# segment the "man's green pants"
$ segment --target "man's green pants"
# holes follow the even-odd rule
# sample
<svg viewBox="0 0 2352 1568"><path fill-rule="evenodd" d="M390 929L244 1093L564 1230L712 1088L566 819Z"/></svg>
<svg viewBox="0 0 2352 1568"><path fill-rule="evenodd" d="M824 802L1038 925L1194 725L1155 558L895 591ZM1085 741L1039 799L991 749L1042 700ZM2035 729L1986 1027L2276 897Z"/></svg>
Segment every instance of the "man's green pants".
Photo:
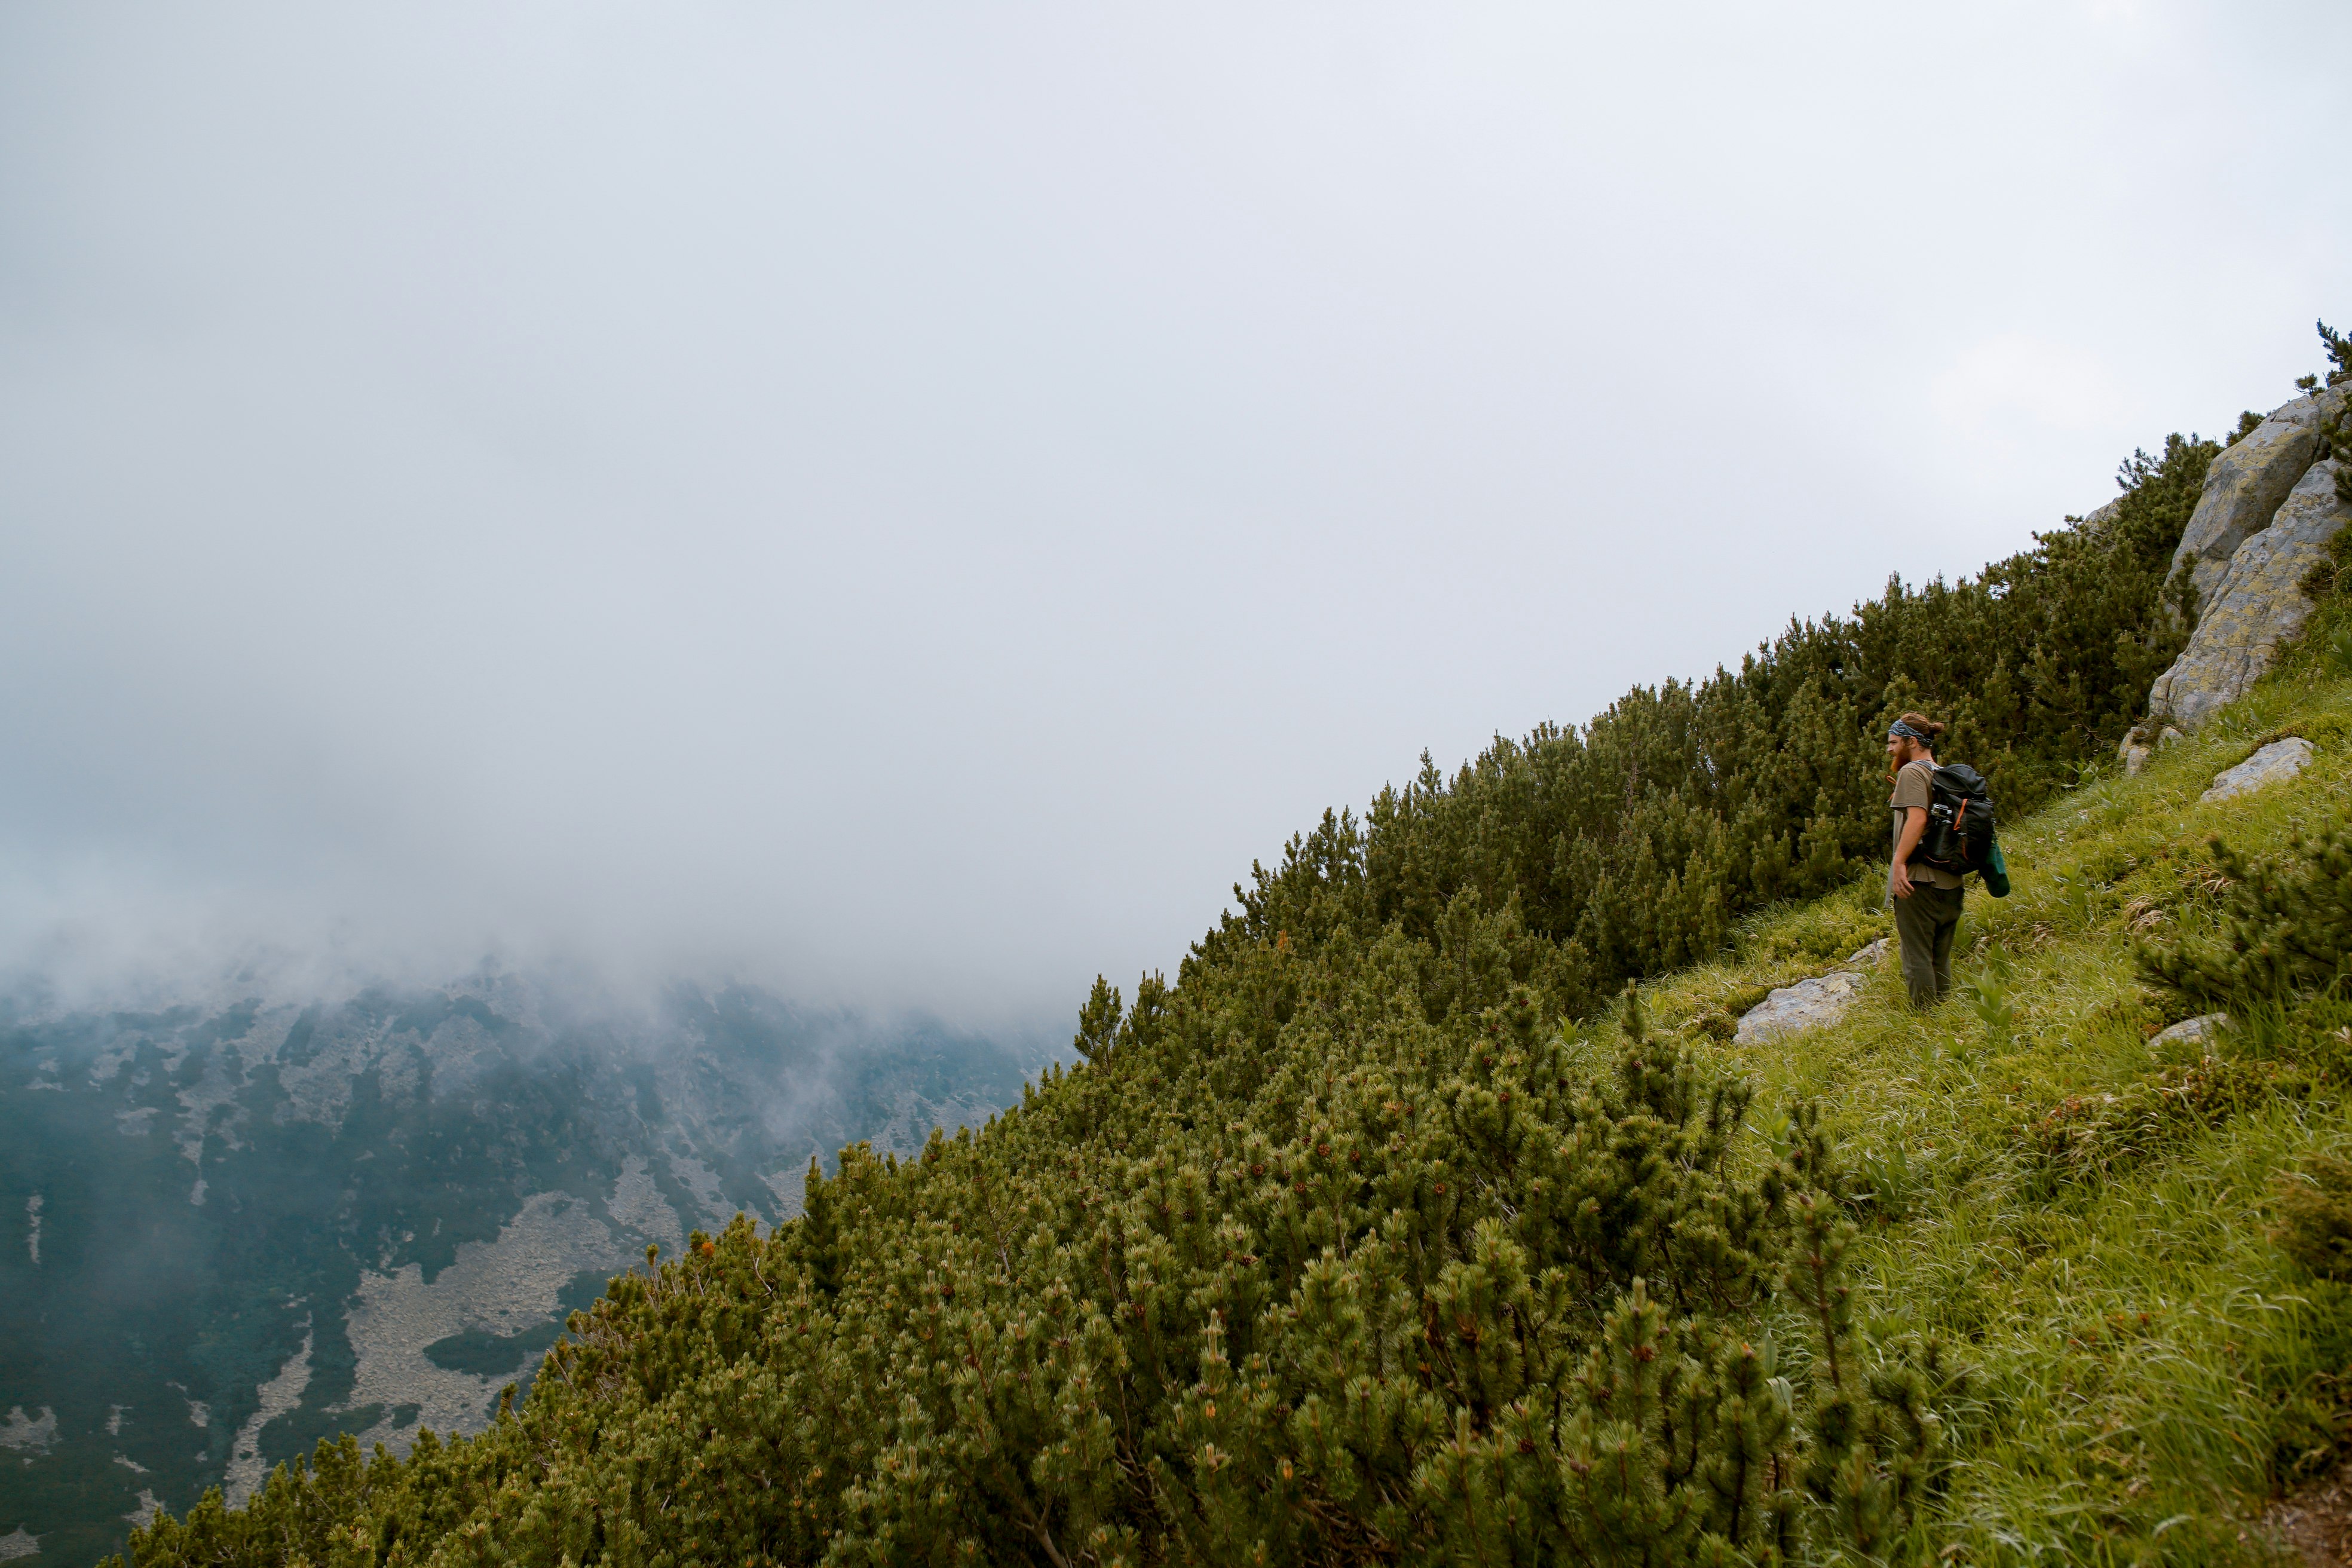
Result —
<svg viewBox="0 0 2352 1568"><path fill-rule="evenodd" d="M1912 1005L1925 1008L1941 999L1951 987L1950 952L1965 899L1961 889L1940 889L1923 881L1914 881L1909 896L1894 900L1895 925L1900 943L1903 973Z"/></svg>

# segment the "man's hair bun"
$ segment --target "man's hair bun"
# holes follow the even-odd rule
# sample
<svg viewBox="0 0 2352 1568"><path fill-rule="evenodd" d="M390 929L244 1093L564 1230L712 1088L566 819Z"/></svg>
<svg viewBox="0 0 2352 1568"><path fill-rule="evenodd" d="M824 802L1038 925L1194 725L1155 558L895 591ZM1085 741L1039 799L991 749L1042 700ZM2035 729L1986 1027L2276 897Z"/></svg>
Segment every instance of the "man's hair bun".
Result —
<svg viewBox="0 0 2352 1568"><path fill-rule="evenodd" d="M1918 712L1905 712L1899 716L1899 721L1908 727L1932 738L1940 736L1948 727L1944 722L1934 721Z"/></svg>

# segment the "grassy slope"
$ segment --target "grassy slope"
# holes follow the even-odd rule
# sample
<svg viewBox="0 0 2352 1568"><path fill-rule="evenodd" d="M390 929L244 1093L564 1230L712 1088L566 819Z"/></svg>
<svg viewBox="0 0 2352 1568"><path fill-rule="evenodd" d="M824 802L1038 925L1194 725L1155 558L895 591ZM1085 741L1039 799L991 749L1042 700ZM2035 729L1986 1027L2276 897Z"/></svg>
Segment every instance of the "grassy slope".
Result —
<svg viewBox="0 0 2352 1568"><path fill-rule="evenodd" d="M1818 1096L1894 1209L1862 1251L1873 1319L1883 1331L1936 1332L1962 1346L1976 1369L1959 1417L1961 1465L1941 1518L1926 1522L1918 1544L1957 1561L2259 1561L2269 1550L2249 1522L2266 1495L2323 1464L2352 1369L2352 1296L2298 1271L2265 1239L2268 1179L2310 1152L2352 1152L2347 1077L2271 1028L2226 1037L2208 1068L2203 1047L2156 1047L2148 1037L2176 1016L2135 979L2134 935L2166 937L2211 918L2206 838L2218 831L2239 849L2266 853L2352 808L2352 679L2322 678L2306 659L2132 778L2101 778L2003 833L2016 891L2003 902L1972 889L1955 967L1962 984L2006 960L2013 1022L2005 1025L1966 992L1925 1016L1909 1011L1891 958L1839 1026L1740 1050L1770 1103L1792 1094ZM1648 993L1660 1023L1691 1022L1828 965L1892 927L1875 878L1815 903L1757 919L1742 933L1737 959L1667 976ZM2310 736L2319 750L2301 779L2226 803L2199 804L2210 778L2280 729ZM2049 1159L2036 1125L2093 1129L2083 1162Z"/></svg>

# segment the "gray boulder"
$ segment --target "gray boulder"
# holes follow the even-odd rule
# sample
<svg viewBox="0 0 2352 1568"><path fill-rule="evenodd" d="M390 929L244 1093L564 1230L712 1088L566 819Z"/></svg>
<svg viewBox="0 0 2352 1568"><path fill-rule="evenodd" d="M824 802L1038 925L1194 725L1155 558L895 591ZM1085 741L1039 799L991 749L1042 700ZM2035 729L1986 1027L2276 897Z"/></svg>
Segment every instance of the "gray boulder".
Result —
<svg viewBox="0 0 2352 1568"><path fill-rule="evenodd" d="M1838 1022L1859 994L1861 976L1843 971L1834 972L1771 991L1764 1001L1740 1017L1733 1044L1748 1045Z"/></svg>
<svg viewBox="0 0 2352 1568"><path fill-rule="evenodd" d="M1857 950L1831 973L1769 992L1764 1001L1740 1017L1732 1043L1748 1044L1832 1024L1842 1018L1858 994L1865 974L1884 964L1896 946L1893 938L1880 938Z"/></svg>
<svg viewBox="0 0 2352 1568"><path fill-rule="evenodd" d="M2274 660L2280 647L2301 631L2314 606L2299 587L2302 578L2326 556L2328 542L2352 515L2336 493L2336 461L2314 463L2290 491L2269 525L2242 542L2209 595L2202 596L2200 617L2186 648L2150 689L2149 710L2190 731L2246 691Z"/></svg>
<svg viewBox="0 0 2352 1568"><path fill-rule="evenodd" d="M2269 526L2274 514L2312 465L2319 446L2319 426L2343 411L2347 389L2332 387L2295 399L2274 411L2262 425L2220 454L2210 465L2199 500L2177 548L2170 569L2175 575L2186 565L2198 590L2200 608L2210 605L2242 543Z"/></svg>
<svg viewBox="0 0 2352 1568"><path fill-rule="evenodd" d="M2230 1026L2230 1019L2227 1014L2216 1013L2188 1019L2162 1030L2151 1039L2151 1046L2184 1042L2210 1042Z"/></svg>
<svg viewBox="0 0 2352 1568"><path fill-rule="evenodd" d="M2301 737L2289 737L2261 747L2244 762L2219 774L2200 800L2209 804L2244 794L2294 777L2307 764L2315 751L2310 742Z"/></svg>

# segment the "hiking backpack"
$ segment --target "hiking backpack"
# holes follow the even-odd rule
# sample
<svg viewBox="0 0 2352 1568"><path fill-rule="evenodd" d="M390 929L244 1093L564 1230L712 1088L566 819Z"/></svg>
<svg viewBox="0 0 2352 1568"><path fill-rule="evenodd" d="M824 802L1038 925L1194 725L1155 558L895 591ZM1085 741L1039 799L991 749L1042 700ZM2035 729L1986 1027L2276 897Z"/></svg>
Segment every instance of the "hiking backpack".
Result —
<svg viewBox="0 0 2352 1568"><path fill-rule="evenodd" d="M1931 774L1928 824L1914 857L1949 873L1986 872L1996 864L1995 812L1983 777L1972 767L1961 763L1937 766Z"/></svg>

